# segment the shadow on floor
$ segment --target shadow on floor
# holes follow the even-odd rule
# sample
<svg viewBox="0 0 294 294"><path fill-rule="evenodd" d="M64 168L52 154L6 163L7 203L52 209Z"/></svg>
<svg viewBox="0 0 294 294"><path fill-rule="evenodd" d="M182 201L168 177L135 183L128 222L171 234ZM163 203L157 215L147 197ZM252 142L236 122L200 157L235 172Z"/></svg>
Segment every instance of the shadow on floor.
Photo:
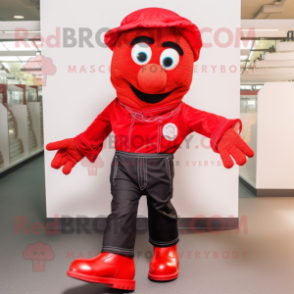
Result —
<svg viewBox="0 0 294 294"><path fill-rule="evenodd" d="M61 294L82 294L80 293L87 294L117 294L128 293L132 293L135 291L131 291L121 290L117 289L109 288L101 284L87 284L87 285L75 287L66 290Z"/></svg>

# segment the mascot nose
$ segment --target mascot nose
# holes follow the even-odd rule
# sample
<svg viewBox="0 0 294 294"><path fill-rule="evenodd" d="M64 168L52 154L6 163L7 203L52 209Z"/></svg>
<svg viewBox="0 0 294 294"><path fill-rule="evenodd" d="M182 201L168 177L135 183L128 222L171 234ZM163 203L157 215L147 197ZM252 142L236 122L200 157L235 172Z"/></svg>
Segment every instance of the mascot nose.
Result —
<svg viewBox="0 0 294 294"><path fill-rule="evenodd" d="M145 64L140 70L138 74L138 82L141 88L148 93L154 93L159 91L164 88L165 84L166 86L167 76L165 70L160 66L156 64Z"/></svg>

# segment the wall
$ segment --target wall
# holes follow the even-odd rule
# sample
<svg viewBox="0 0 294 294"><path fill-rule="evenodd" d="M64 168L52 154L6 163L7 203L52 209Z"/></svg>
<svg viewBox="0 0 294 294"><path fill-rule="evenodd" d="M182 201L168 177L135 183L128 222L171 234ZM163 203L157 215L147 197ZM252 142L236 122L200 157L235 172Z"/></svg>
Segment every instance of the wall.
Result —
<svg viewBox="0 0 294 294"><path fill-rule="evenodd" d="M258 112L257 135L257 166L256 189L294 189L293 171L294 161L294 139L293 134L294 118L293 114L294 110L294 82L275 82L273 83L266 83L260 91L258 95Z"/></svg>

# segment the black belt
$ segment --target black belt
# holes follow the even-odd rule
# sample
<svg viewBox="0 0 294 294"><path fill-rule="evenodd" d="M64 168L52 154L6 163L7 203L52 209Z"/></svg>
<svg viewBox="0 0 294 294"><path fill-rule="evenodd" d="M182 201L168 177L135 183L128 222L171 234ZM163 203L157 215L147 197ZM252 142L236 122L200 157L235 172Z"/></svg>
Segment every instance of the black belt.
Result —
<svg viewBox="0 0 294 294"><path fill-rule="evenodd" d="M136 153L121 151L116 150L115 153L116 155L127 156L137 158L172 158L173 160L174 156L175 155L168 153Z"/></svg>

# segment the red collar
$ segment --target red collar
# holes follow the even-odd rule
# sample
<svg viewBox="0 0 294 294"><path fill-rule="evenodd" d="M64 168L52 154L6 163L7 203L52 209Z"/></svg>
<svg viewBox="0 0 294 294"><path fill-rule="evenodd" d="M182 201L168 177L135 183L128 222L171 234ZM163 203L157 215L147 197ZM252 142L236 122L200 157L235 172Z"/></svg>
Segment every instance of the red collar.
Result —
<svg viewBox="0 0 294 294"><path fill-rule="evenodd" d="M143 110L136 109L128 106L118 101L120 105L127 109L130 113L142 115L140 116L148 118L152 117L156 117L162 115L167 112L169 112L177 108L182 102L176 104L165 106L166 105L155 106L149 107Z"/></svg>

